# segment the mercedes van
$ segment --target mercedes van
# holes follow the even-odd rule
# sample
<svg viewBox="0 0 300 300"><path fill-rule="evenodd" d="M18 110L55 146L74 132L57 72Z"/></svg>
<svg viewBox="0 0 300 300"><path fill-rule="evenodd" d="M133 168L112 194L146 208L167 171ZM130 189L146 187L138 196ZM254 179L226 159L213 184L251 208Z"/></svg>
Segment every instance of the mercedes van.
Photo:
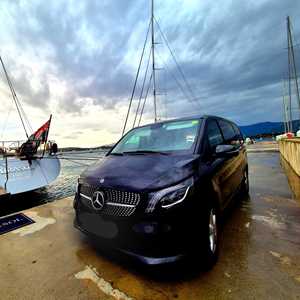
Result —
<svg viewBox="0 0 300 300"><path fill-rule="evenodd" d="M107 154L103 160L84 171L79 178L74 204L76 214L74 223L76 228L107 245L134 257L147 264L158 264L174 262L191 255L196 255L210 268L217 260L219 245L219 218L238 193L248 193L248 167L246 151L242 133L236 124L223 118L212 116L202 116L166 121L143 126L130 130Z"/></svg>

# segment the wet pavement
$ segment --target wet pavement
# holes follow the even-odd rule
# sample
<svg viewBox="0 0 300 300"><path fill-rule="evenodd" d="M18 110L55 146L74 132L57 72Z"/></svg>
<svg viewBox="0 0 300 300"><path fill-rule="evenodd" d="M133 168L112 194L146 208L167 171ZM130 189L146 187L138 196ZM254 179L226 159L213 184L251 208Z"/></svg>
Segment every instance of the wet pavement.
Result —
<svg viewBox="0 0 300 300"><path fill-rule="evenodd" d="M34 219L37 223L0 236L0 299L158 299L300 299L300 199L296 200L298 177L291 179L293 173L289 174L289 180L296 188L292 193L287 178L281 167L279 153L249 153L250 181L250 197L240 200L227 215L223 226L219 262L210 272L203 272L196 264L174 265L167 268L158 268L150 269L134 263L124 256L106 251L101 251L72 226L73 217L72 198L68 198L28 210L24 213Z"/></svg>

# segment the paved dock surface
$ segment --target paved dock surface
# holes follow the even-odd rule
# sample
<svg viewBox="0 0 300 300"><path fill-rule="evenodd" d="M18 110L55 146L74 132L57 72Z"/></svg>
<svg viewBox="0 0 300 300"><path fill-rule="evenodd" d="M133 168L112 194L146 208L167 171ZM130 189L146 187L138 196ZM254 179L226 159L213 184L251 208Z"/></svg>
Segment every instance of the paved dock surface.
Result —
<svg viewBox="0 0 300 300"><path fill-rule="evenodd" d="M252 144L247 145L247 151L248 153L261 152L279 152L279 146L277 142L275 141L263 141Z"/></svg>
<svg viewBox="0 0 300 300"><path fill-rule="evenodd" d="M0 299L147 299L151 300L160 299L300 299L300 201L294 199L286 177L279 163L279 155L275 153L249 153L250 177L250 199L241 199L240 203L234 207L227 217L222 231L221 252L217 265L209 272L203 272L195 266L175 266L165 269L149 269L136 264L121 255L101 251L72 226L73 218L72 199L68 198L28 210L24 212L37 223L0 236Z"/></svg>

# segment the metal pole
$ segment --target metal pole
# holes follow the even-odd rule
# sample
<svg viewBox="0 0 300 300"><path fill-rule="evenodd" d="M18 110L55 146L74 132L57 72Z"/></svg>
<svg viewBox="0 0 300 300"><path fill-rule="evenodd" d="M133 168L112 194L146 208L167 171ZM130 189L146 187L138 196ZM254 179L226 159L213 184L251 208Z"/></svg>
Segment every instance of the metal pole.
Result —
<svg viewBox="0 0 300 300"><path fill-rule="evenodd" d="M157 118L156 93L156 86L155 67L155 46L154 27L154 0L152 0L151 3L151 26L152 44L152 63L153 87L153 91L154 109L154 121L157 122Z"/></svg>
<svg viewBox="0 0 300 300"><path fill-rule="evenodd" d="M283 103L283 120L284 130L285 134L287 132L286 129L286 120L285 105L285 99L284 88L283 91L283 99L282 97Z"/></svg>
<svg viewBox="0 0 300 300"><path fill-rule="evenodd" d="M286 100L287 100L286 98L287 92L286 81L284 78L283 83L283 99L284 115L284 123L285 133L289 132L290 131L289 126L290 125L288 121L288 106Z"/></svg>
<svg viewBox="0 0 300 300"><path fill-rule="evenodd" d="M288 31L290 42L290 49L288 50L291 50L292 61L293 65L294 77L296 87L297 99L299 111L300 113L300 100L299 89L297 73L296 65L295 61L295 57L293 43L292 34L290 26L290 20L288 16L289 23L288 30Z"/></svg>
<svg viewBox="0 0 300 300"><path fill-rule="evenodd" d="M287 33L288 51L288 73L289 83L288 87L289 91L289 124L290 124L289 128L292 133L293 128L292 123L292 109L291 88L291 65L290 48L290 34L289 36L290 28L290 20L288 15L287 20Z"/></svg>
<svg viewBox="0 0 300 300"><path fill-rule="evenodd" d="M49 132L52 118L52 114L51 113L49 120L49 125L46 138L44 143L44 147L42 155L43 158L45 153L46 147L46 146L48 139Z"/></svg>

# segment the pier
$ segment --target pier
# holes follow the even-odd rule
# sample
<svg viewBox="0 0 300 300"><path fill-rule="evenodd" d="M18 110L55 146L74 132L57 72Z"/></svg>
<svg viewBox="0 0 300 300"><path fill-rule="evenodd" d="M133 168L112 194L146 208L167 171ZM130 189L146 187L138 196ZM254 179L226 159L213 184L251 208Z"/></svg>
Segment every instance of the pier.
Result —
<svg viewBox="0 0 300 300"><path fill-rule="evenodd" d="M229 212L230 216L224 220L221 244L222 251L217 264L210 272L202 272L199 267L173 266L163 269L151 269L137 264L126 256L114 251L102 250L79 232L73 228L74 212L72 206L73 198L70 197L24 211L24 214L33 219L35 223L0 236L0 287L2 299L156 299L296 299L300 294L300 188L299 179L289 165L281 161L278 152L251 152L248 153L250 178L250 197L242 199Z"/></svg>

